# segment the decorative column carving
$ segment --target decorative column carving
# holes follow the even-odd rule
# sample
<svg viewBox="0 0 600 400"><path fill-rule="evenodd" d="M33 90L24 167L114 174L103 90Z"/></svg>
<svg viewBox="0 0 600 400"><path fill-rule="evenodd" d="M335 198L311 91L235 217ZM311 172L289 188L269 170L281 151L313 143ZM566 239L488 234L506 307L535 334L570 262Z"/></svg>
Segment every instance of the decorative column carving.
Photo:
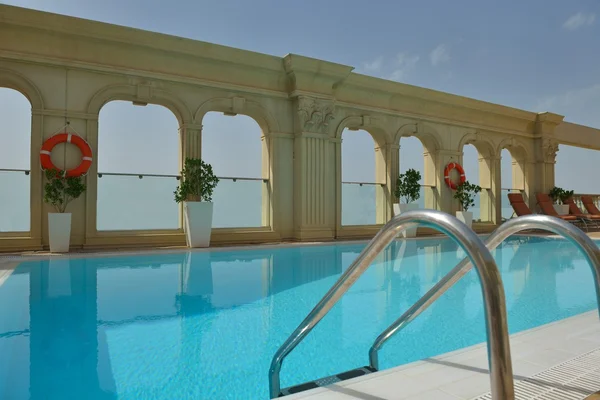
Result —
<svg viewBox="0 0 600 400"><path fill-rule="evenodd" d="M304 96L299 96L296 101L297 113L294 143L294 225L295 237L300 240L333 238L335 234L336 175L335 160L335 151L340 149L339 141L329 136L330 123L334 118L334 103L329 100L322 100Z"/></svg>
<svg viewBox="0 0 600 400"><path fill-rule="evenodd" d="M534 151L534 160L535 164L534 171L527 172L527 176L533 181L525 183L529 188L530 205L535 205L535 193L539 192L546 193L555 186L555 169L556 157L558 150L558 143L554 138L554 130L562 121L564 117L560 115L549 113L541 113L537 116L535 128Z"/></svg>
<svg viewBox="0 0 600 400"><path fill-rule="evenodd" d="M555 186L555 166L558 149L558 142L551 137L546 137L548 136L535 139L535 148L534 171L530 171L527 176L534 181L534 185L528 184L531 191L530 196L530 204L535 203L534 199L536 192L547 193Z"/></svg>
<svg viewBox="0 0 600 400"><path fill-rule="evenodd" d="M559 150L558 142L553 139L549 138L544 138L542 143L544 163L549 164L556 164L556 157Z"/></svg>
<svg viewBox="0 0 600 400"><path fill-rule="evenodd" d="M298 118L300 122L301 133L326 133L330 122L335 118L333 114L334 108L334 103L330 101L318 100L310 97L302 96L298 96Z"/></svg>

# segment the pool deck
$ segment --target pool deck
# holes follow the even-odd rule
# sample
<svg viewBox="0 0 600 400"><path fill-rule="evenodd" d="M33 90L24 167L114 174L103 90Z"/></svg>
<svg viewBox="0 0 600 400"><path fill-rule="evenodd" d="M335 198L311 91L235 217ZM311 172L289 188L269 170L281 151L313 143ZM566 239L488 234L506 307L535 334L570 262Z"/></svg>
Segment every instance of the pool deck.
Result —
<svg viewBox="0 0 600 400"><path fill-rule="evenodd" d="M371 400L453 400L490 399L491 397L480 397L490 392L490 384L486 344L479 344L474 346L420 361L334 384L328 387L315 389L285 397L290 400L346 400L350 399ZM600 389L600 379L596 379L592 384L595 388L590 389L589 385L579 387L570 380L528 379L561 364L596 350L598 362L590 368L599 376L600 372L600 322L597 311L592 311L515 334L510 337L513 368L517 398L522 399L586 399ZM535 382L546 391L554 391L551 397L527 395L525 386L518 383L526 380ZM560 395L565 388L571 392Z"/></svg>

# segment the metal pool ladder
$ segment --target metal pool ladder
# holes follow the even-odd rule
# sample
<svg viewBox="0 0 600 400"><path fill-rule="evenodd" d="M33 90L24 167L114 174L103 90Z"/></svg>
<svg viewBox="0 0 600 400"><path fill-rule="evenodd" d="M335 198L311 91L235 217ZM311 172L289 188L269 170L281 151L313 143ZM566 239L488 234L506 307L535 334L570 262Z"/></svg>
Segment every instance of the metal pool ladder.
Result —
<svg viewBox="0 0 600 400"><path fill-rule="evenodd" d="M506 319L504 292L499 273L488 249L494 249L512 234L531 229L547 230L565 237L581 249L592 267L599 313L600 311L600 250L590 238L579 229L557 218L541 215L524 216L509 220L493 232L487 240L484 250L481 249L481 241L471 230L447 214L429 210L422 210L402 214L386 224L354 262L277 352L272 360L269 376L271 398L279 397L378 371L378 352L386 341L405 327L472 269L471 262L475 264L481 281L485 304L485 308L488 355L491 374L492 399L514 400L514 388ZM331 377L281 390L279 376L283 360L324 316L364 271L377 255L382 250L394 239L395 235L418 224L429 226L438 229L458 242L468 255L398 319L387 328L375 341L369 352L369 365Z"/></svg>
<svg viewBox="0 0 600 400"><path fill-rule="evenodd" d="M564 237L580 248L585 255L591 267L594 279L598 309L600 314L600 248L581 230L573 225L558 218L544 215L528 215L509 220L496 229L486 240L486 246L490 251L496 248L508 237L524 230L536 229L548 231ZM378 352L387 341L406 326L441 296L467 273L471 270L472 265L466 257L436 284L399 318L378 336L369 351L369 368L376 370L379 369Z"/></svg>
<svg viewBox="0 0 600 400"><path fill-rule="evenodd" d="M492 395L494 399L510 400L514 399L514 388L507 322L505 295L500 273L490 252L482 241L472 230L452 216L443 212L431 210L418 210L404 213L391 219L376 235L302 322L278 350L273 357L269 372L269 382L270 398L277 398L378 371L376 367L366 366L325 378L291 387L282 390L280 383L280 372L284 360L289 354L311 331L364 272L381 251L403 231L420 225L434 228L449 236L462 247L477 270L482 288L485 310L488 356L491 374ZM424 302L422 298L417 304L423 306ZM458 280L450 282L448 287L452 286ZM436 299L432 299L425 307Z"/></svg>

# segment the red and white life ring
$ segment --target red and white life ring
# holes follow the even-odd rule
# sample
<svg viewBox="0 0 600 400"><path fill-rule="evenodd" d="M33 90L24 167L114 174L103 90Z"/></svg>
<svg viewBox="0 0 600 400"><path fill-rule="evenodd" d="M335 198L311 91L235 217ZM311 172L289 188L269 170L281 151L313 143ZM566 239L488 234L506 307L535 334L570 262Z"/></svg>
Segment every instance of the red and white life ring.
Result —
<svg viewBox="0 0 600 400"><path fill-rule="evenodd" d="M452 162L447 165L444 171L444 178L447 185L451 190L456 190L458 186L466 181L465 171L461 165L457 163ZM455 168L460 175L459 183L457 184L450 179L450 172Z"/></svg>
<svg viewBox="0 0 600 400"><path fill-rule="evenodd" d="M80 150L82 154L82 162L76 167L66 171L66 177L78 177L86 174L92 163L92 150L88 143L82 138L80 136L66 133L60 133L51 137L44 142L40 151L40 161L42 169L46 170L51 169L59 170L51 161L51 154L52 150L57 144L64 143L71 143L77 146Z"/></svg>

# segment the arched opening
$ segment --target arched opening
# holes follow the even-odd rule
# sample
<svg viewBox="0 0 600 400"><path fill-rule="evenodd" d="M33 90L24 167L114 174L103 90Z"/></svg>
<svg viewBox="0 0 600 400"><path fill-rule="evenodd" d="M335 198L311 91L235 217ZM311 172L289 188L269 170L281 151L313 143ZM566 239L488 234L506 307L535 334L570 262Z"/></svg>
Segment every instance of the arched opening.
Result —
<svg viewBox="0 0 600 400"><path fill-rule="evenodd" d="M28 99L20 92L12 89L0 87L0 108L5 118L2 118L2 126L0 130L0 178L0 215L0 233L7 232L29 232L31 225L30 180L29 172L31 167L31 105Z"/></svg>
<svg viewBox="0 0 600 400"><path fill-rule="evenodd" d="M399 160L399 174L405 173L408 169L413 169L420 172L421 176L420 184L421 184L420 196L417 202L421 209L426 208L435 209L436 207L434 200L435 196L434 192L435 188L434 166L430 165L426 169L426 164L431 161L431 157L423 143L419 138L413 136L409 137L403 137L400 139Z"/></svg>
<svg viewBox="0 0 600 400"><path fill-rule="evenodd" d="M174 114L166 107L155 105L138 106L126 101L112 101L103 106L99 114L98 147L97 231L128 230L172 230L181 228L180 208L174 200L174 192L178 184L178 176L180 172L179 152L180 146L178 121Z"/></svg>
<svg viewBox="0 0 600 400"><path fill-rule="evenodd" d="M478 141L474 141L463 146L463 166L467 181L473 184L479 185L482 191L475 196L475 205L472 209L474 221L483 222L491 222L495 221L494 210L494 198L492 190L493 184L492 168L493 156L492 158L493 151L491 147L484 142Z"/></svg>
<svg viewBox="0 0 600 400"><path fill-rule="evenodd" d="M382 185L377 178L376 158L382 157L381 153L371 134L364 130L354 130L345 128L342 133L341 156L341 225L373 225L384 222L378 216L378 203L381 199Z"/></svg>
<svg viewBox="0 0 600 400"><path fill-rule="evenodd" d="M213 195L214 210L213 215L213 228L240 228L267 227L271 225L270 220L271 212L269 190L269 164L268 149L264 140L262 129L254 119L245 115L230 116L219 112L209 112L202 118L202 159L212 165L214 173L218 176L220 180Z"/></svg>
<svg viewBox="0 0 600 400"><path fill-rule="evenodd" d="M528 200L525 196L525 181L524 158L518 148L511 148L507 147L502 149L501 154L501 189L502 194L501 198L502 220L509 219L515 216L511 205L508 199L508 194L513 192L522 194L527 202Z"/></svg>

